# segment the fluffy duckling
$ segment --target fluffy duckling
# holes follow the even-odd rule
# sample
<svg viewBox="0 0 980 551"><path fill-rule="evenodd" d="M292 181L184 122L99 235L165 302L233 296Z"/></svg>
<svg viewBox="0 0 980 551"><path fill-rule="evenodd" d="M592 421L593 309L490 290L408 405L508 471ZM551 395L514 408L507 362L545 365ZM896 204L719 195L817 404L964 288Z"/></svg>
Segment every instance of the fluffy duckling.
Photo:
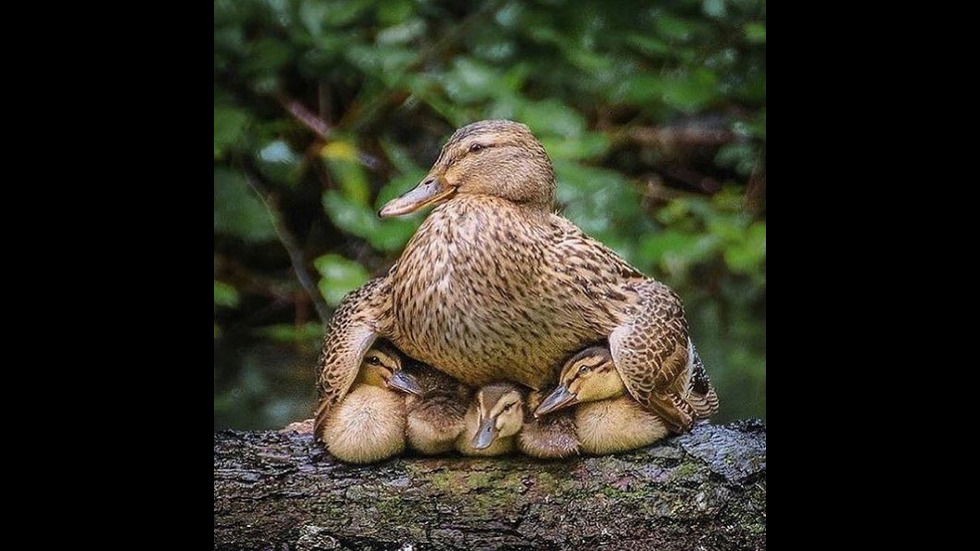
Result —
<svg viewBox="0 0 980 551"><path fill-rule="evenodd" d="M359 371L350 391L336 407L331 410L320 437L331 454L341 461L353 463L369 463L382 460L402 452L405 448L406 416L404 393L419 395L422 391L414 377L402 370L402 358L398 351L386 343L379 341L365 354Z"/></svg>
<svg viewBox="0 0 980 551"><path fill-rule="evenodd" d="M516 443L516 436L522 428L524 417L524 396L521 388L511 383L495 383L483 387L478 390L464 418L464 429L457 439L456 448L461 454L475 456L490 456L506 454L514 450Z"/></svg>
<svg viewBox="0 0 980 551"><path fill-rule="evenodd" d="M649 445L669 435L669 430L661 417L644 409L627 393L625 385L616 368L608 348L595 346L585 349L571 358L564 366L559 377L559 385L537 408L534 415L539 417L576 404L574 417L577 435L584 453L598 455L631 450Z"/></svg>
<svg viewBox="0 0 980 551"><path fill-rule="evenodd" d="M558 411L544 417L537 418L531 413L543 402L544 394L537 392L532 392L528 398L528 405L523 427L518 435L518 440L517 444L520 451L529 456L544 459L557 459L564 458L579 454L581 447L577 434L574 411L570 410Z"/></svg>
<svg viewBox="0 0 980 551"><path fill-rule="evenodd" d="M466 455L500 455L517 449L529 456L545 459L565 458L580 452L572 411L560 412L542 419L535 419L530 412L541 402L542 394L534 392L529 395L520 387L510 383L497 383L480 388L465 417L465 429L457 441L457 450Z"/></svg>
<svg viewBox="0 0 980 551"><path fill-rule="evenodd" d="M423 454L434 455L451 451L464 427L464 420L470 400L470 389L449 376L421 363L415 363L405 368L418 383L422 394L406 396L407 426L406 435L409 447Z"/></svg>

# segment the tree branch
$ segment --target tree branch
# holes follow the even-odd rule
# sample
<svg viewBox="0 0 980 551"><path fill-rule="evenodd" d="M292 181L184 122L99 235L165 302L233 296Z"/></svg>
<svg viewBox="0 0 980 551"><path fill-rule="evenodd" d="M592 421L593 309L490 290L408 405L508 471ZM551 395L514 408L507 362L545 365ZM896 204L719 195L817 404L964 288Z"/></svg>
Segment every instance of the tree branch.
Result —
<svg viewBox="0 0 980 551"><path fill-rule="evenodd" d="M322 323L326 324L330 318L330 310L322 296L315 282L306 267L306 261L304 253L294 237L285 224L284 217L278 206L276 199L262 181L258 174L239 158L239 164L250 187L259 197L271 217L276 235L288 254L293 270L300 284L313 303Z"/></svg>
<svg viewBox="0 0 980 551"><path fill-rule="evenodd" d="M370 467L339 464L306 434L267 432L222 432L214 435L214 547L218 549L491 549L573 548L682 550L764 549L766 545L766 427L761 421L745 421L726 426L700 424L690 433L645 449L618 455L545 462L521 456L480 459L399 457Z"/></svg>

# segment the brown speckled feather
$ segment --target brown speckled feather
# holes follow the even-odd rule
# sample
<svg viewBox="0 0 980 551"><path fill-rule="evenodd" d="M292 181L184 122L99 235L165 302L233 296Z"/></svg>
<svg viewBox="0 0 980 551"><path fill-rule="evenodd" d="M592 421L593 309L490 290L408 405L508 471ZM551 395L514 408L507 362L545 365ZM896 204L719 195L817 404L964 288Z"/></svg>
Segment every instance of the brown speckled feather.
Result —
<svg viewBox="0 0 980 551"><path fill-rule="evenodd" d="M468 385L479 386L506 379L540 390L549 385L564 359L587 343L605 339L637 301L637 293L623 283L625 278L638 284L642 276L607 249L586 236L569 222L551 213L534 211L496 197L459 197L435 209L413 237L395 268L390 273L394 321L391 339L405 353L451 375Z"/></svg>
<svg viewBox="0 0 980 551"><path fill-rule="evenodd" d="M686 386L688 390L687 401L693 407L697 419L707 418L718 411L719 401L715 389L711 383L700 356L692 343L691 348L693 359L690 380Z"/></svg>
<svg viewBox="0 0 980 551"><path fill-rule="evenodd" d="M387 301L386 278L376 278L344 297L330 321L317 366L319 403L315 419L314 433L319 438L332 409L347 393L356 377L364 355L378 336L378 322L382 317L382 311Z"/></svg>
<svg viewBox="0 0 980 551"><path fill-rule="evenodd" d="M685 400L690 357L689 348L688 328L681 302L678 296L663 284L650 280L636 286L641 299L636 308L636 313L629 321L613 331L609 338L610 350L618 370L630 394L645 408L660 415L673 431L682 432L690 428L695 416L694 408Z"/></svg>

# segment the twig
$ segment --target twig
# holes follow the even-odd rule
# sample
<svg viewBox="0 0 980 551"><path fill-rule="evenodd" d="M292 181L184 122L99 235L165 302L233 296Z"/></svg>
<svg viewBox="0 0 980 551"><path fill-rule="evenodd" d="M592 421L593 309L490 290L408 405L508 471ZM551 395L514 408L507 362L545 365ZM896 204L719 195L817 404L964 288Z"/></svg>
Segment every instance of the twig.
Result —
<svg viewBox="0 0 980 551"><path fill-rule="evenodd" d="M329 141L332 131L332 126L314 113L302 103L280 92L276 97L280 104L296 120L314 133L320 141L313 143L313 147L317 152L324 142ZM372 171L378 171L383 165L378 158L362 151L358 150L357 155L360 162Z"/></svg>
<svg viewBox="0 0 980 551"><path fill-rule="evenodd" d="M646 147L663 148L669 148L679 146L708 146L725 144L736 140L734 135L730 130L699 127L677 127L666 126L662 127L636 127L613 133L614 139L629 141Z"/></svg>
<svg viewBox="0 0 980 551"><path fill-rule="evenodd" d="M282 93L277 95L277 99L282 107L294 117L299 122L315 133L322 140L328 140L331 132L331 127L321 118L316 115L300 102Z"/></svg>
<svg viewBox="0 0 980 551"><path fill-rule="evenodd" d="M330 311L317 286L306 267L305 257L295 238L285 225L283 214L278 207L277 202L269 190L260 180L258 175L239 159L239 163L249 185L258 196L266 208L272 220L275 232L279 240L287 252L293 269L300 284L313 303L322 323L326 324L330 317Z"/></svg>

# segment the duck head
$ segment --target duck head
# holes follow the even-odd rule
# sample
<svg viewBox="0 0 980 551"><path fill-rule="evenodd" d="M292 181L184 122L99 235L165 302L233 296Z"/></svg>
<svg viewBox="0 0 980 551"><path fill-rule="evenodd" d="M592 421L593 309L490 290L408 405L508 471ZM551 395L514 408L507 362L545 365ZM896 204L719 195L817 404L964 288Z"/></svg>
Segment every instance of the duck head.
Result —
<svg viewBox="0 0 980 551"><path fill-rule="evenodd" d="M518 387L509 383L497 383L483 387L477 392L474 402L477 412L478 427L472 439L471 446L476 449L485 449L491 446L496 439L515 435L521 430L524 420L524 396Z"/></svg>
<svg viewBox="0 0 980 551"><path fill-rule="evenodd" d="M362 384L395 390L415 395L422 396L422 388L414 377L402 370L403 362L401 354L389 346L382 344L375 344L365 355L356 382Z"/></svg>
<svg viewBox="0 0 980 551"><path fill-rule="evenodd" d="M553 206L556 187L553 166L544 148L524 124L506 120L485 120L462 127L451 136L429 173L415 188L386 204L379 212L381 218L409 214L429 205L439 204L463 195L496 197L533 208L548 211Z"/></svg>
<svg viewBox="0 0 980 551"><path fill-rule="evenodd" d="M595 401L622 396L626 391L625 385L616 368L608 347L596 346L584 349L566 362L559 375L559 385L546 397L535 411L533 416L538 417L578 403Z"/></svg>

